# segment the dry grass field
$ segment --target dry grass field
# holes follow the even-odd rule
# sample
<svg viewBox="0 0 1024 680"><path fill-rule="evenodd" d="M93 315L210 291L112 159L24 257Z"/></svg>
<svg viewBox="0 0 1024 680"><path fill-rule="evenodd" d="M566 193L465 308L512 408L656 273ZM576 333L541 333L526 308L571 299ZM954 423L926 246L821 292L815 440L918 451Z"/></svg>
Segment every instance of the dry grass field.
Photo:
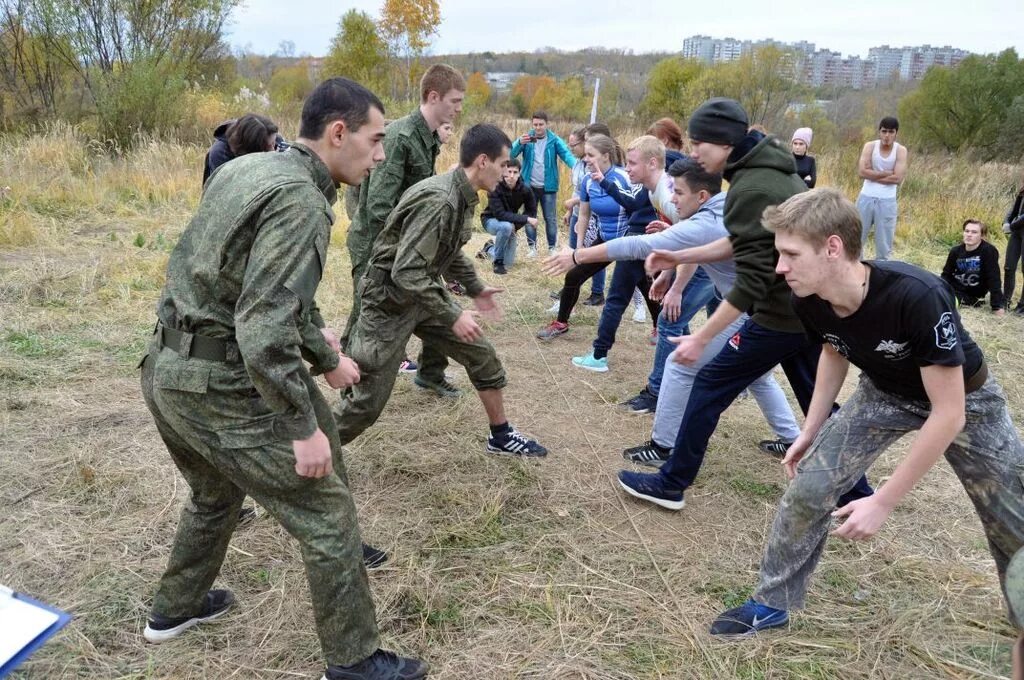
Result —
<svg viewBox="0 0 1024 680"><path fill-rule="evenodd" d="M380 423L350 447L347 458L365 539L390 551L391 561L370 576L385 645L429 659L437 678L453 679L998 678L1008 676L1011 631L979 523L948 464L939 462L870 544L830 543L812 586L808 609L793 616L791 628L744 642L722 643L706 634L714 614L747 598L755 581L762 545L785 482L780 466L755 448L770 432L751 399L739 402L725 414L685 510L673 514L627 498L614 483L622 448L647 440L652 419L623 412L615 404L642 387L652 357L646 326L624 321L606 375L582 372L569 359L588 350L598 313L581 307L570 334L542 346L532 334L547 321L548 291L559 286L525 258L503 279L505 320L487 329L511 376L507 396L512 421L548 446L552 455L536 463L486 456L483 410L471 394L453 402L427 396L403 376ZM294 541L266 514L235 534L218 584L235 590L240 606L219 622L159 647L146 645L141 634L152 592L166 560L187 488L167 456L140 397L136 367L150 329L168 255L198 199L202 149L153 141L120 160L110 160L65 127L37 137L0 139L0 231L0 582L71 611L76 620L14 675L20 678L314 678L322 670L302 567ZM936 269L945 256L941 240L970 213L991 221L1000 218L1019 168L934 159L911 166L896 254ZM1024 408L1022 321L967 309L964 318L1008 394L1015 420ZM351 295L343 224L338 225L318 302L328 318L342 324ZM825 183L848 173L855 151L819 159ZM905 441L880 459L869 476L881 483L906 450ZM466 249L474 253L487 237L481 230ZM451 368L456 383L469 387L463 370Z"/></svg>

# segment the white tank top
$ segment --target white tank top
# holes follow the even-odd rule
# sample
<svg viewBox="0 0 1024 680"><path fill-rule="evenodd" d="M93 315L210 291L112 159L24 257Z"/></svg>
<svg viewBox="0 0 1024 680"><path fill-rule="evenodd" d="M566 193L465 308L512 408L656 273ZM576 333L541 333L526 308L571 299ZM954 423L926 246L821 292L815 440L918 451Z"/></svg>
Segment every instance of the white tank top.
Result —
<svg viewBox="0 0 1024 680"><path fill-rule="evenodd" d="M880 152L880 140L875 140L871 157L872 170L890 172L894 170L900 146L898 142L894 142L893 147L888 157L883 157ZM893 198L897 196L898 185L892 184L883 184L868 179L864 179L861 195L878 198Z"/></svg>

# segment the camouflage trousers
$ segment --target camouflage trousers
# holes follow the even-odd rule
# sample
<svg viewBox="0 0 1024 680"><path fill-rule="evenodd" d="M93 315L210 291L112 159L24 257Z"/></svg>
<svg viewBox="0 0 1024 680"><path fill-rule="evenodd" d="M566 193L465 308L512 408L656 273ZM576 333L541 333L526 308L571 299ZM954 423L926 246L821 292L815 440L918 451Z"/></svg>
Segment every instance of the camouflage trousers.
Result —
<svg viewBox="0 0 1024 680"><path fill-rule="evenodd" d="M350 252L352 264L353 294L351 308L345 329L339 341L343 350L348 354L348 345L359 318L362 304L361 296L359 292L362 278L368 267L369 255L361 256L359 251L350 247ZM441 350L424 341L417 359L417 375L422 379L432 383L441 383L445 378L445 372L449 364L448 359ZM403 347L403 360L405 356Z"/></svg>
<svg viewBox="0 0 1024 680"><path fill-rule="evenodd" d="M192 492L182 511L169 561L153 601L153 611L169 617L194 616L221 569L244 496L251 495L298 541L308 580L318 634L327 665L349 665L370 656L379 646L376 617L363 562L355 507L346 483L342 451L329 406L311 377L307 384L320 428L330 440L335 473L319 479L298 476L291 442L275 438L260 400L239 398L238 384L244 380L244 366L181 358L172 349L152 347L142 366L142 392L169 453ZM161 373L161 364L176 363L175 370ZM187 373L180 370L182 361L192 365Z"/></svg>
<svg viewBox="0 0 1024 680"><path fill-rule="evenodd" d="M396 303L386 284L372 282L363 277L362 309L350 341L348 354L360 367L361 381L348 389L334 409L334 413L341 443L347 444L376 422L390 397L409 338L414 334L464 366L475 390L502 389L506 383L505 372L492 345L482 338L470 343L459 340L448 323L436 319L420 308Z"/></svg>
<svg viewBox="0 0 1024 680"><path fill-rule="evenodd" d="M810 578L820 558L828 536L832 512L842 492L861 476L885 449L907 432L919 430L931 411L928 402L906 400L880 390L863 374L856 390L835 415L825 422L780 502L762 560L759 585L754 594L755 601L780 609L803 608ZM1024 449L1009 416L1003 391L991 375L982 387L966 396L966 425L944 454L965 489L981 520L1001 583L1005 586L1005 571L1012 556L1024 543Z"/></svg>

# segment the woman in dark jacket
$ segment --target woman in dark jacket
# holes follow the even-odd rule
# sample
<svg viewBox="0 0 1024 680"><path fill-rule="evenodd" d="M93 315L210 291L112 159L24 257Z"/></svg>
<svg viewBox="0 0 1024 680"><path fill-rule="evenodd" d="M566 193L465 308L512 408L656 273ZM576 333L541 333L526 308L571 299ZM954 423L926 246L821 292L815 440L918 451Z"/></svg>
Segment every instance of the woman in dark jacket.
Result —
<svg viewBox="0 0 1024 680"><path fill-rule="evenodd" d="M811 144L813 133L811 128L803 127L796 130L792 135L791 145L798 174L805 183L809 189L814 189L816 182L816 165L815 158L808 153Z"/></svg>
<svg viewBox="0 0 1024 680"><path fill-rule="evenodd" d="M217 167L237 157L251 153L271 151L284 141L279 138L277 125L268 117L252 113L248 113L237 119L223 122L214 131L215 140L207 154L204 162L203 185Z"/></svg>
<svg viewBox="0 0 1024 680"><path fill-rule="evenodd" d="M1024 253L1024 248L1021 243L1024 239L1024 184L1023 182L1015 197L1014 202L1006 216L1003 226L1003 230L1007 235L1007 244L1004 265L1003 296L1005 307L1009 309L1011 297L1015 291L1015 281L1018 262ZM1015 314L1024 314L1024 294L1013 310Z"/></svg>

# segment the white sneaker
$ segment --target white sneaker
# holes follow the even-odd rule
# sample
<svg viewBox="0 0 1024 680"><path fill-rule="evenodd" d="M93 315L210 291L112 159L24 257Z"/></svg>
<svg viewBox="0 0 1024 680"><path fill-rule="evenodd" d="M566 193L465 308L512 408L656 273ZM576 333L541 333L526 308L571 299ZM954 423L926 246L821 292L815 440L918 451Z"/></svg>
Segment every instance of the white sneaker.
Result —
<svg viewBox="0 0 1024 680"><path fill-rule="evenodd" d="M559 311L560 307L560 302L556 301L547 311L549 314L553 314L557 315Z"/></svg>
<svg viewBox="0 0 1024 680"><path fill-rule="evenodd" d="M647 316L646 309L645 305L641 304L634 306L634 312L632 317L632 321L638 323L647 323Z"/></svg>
<svg viewBox="0 0 1024 680"><path fill-rule="evenodd" d="M536 258L538 255L537 249L535 246L529 248L527 255L528 258Z"/></svg>

